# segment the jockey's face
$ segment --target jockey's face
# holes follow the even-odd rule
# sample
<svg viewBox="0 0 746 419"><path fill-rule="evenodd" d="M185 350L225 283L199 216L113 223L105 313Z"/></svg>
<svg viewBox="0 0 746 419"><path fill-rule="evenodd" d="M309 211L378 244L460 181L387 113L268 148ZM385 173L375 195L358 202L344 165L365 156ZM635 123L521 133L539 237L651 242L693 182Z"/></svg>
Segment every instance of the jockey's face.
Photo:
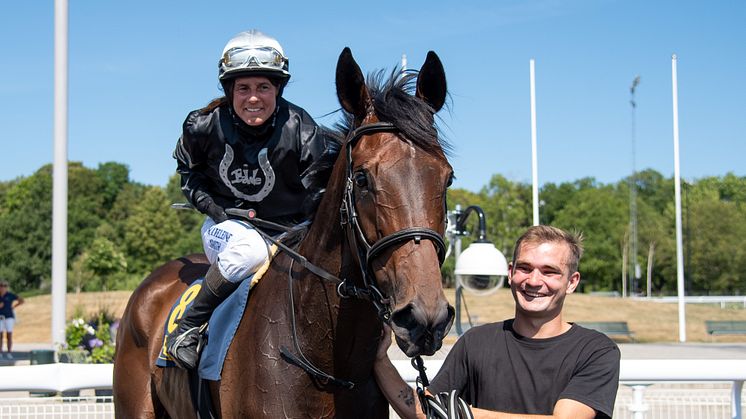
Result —
<svg viewBox="0 0 746 419"><path fill-rule="evenodd" d="M251 126L259 126L268 120L275 111L278 88L266 77L256 76L236 78L234 82L233 95L233 108L237 115L247 124Z"/></svg>

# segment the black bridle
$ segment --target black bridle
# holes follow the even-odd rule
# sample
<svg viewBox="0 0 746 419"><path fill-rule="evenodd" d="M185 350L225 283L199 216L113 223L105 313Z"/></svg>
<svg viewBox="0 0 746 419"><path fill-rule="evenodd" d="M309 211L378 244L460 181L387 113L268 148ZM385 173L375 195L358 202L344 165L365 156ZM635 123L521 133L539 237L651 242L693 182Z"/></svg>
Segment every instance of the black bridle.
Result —
<svg viewBox="0 0 746 419"><path fill-rule="evenodd" d="M413 239L418 245L423 238L433 241L441 266L444 260L446 252L446 247L442 236L434 230L423 227L412 227L400 230L379 239L371 245L366 238L360 225L355 205L354 184L354 166L352 158L352 150L355 146L364 136L384 132L396 133L400 131L391 122L376 122L360 126L351 132L346 143L347 171L347 176L343 200L340 210L341 224L346 233L350 247L356 251L362 277L364 289L368 292L381 320L387 323L391 320L390 302L380 290L372 270L372 263L375 258L391 247ZM344 287L340 286L338 292L342 298L349 297Z"/></svg>
<svg viewBox="0 0 746 419"><path fill-rule="evenodd" d="M352 159L352 150L362 137L376 133L387 132L396 133L400 131L390 122L377 122L360 126L349 134L346 144L347 176L343 201L340 208L340 221L350 246L355 251L361 271L363 287L358 287L347 278L341 279L308 261L305 257L257 227L270 228L276 230L288 230L285 227L256 218L251 210L226 209L226 213L248 219L252 223L259 234L276 245L292 259L314 274L323 279L337 284L337 292L341 299L352 297L369 300L375 306L379 319L388 324L391 319L390 300L381 292L373 274L372 261L386 250L401 243L412 240L419 244L423 238L433 241L441 266L445 258L446 247L442 236L434 230L423 227L412 227L403 229L379 239L371 245L365 237L361 227L356 209L353 183L354 167ZM350 389L354 388L354 383L339 379L323 371L306 358L298 343L295 315L293 307L292 278L292 263L288 272L290 307L293 340L297 355L284 346L280 348L282 355L290 362L302 368L323 385L332 384Z"/></svg>

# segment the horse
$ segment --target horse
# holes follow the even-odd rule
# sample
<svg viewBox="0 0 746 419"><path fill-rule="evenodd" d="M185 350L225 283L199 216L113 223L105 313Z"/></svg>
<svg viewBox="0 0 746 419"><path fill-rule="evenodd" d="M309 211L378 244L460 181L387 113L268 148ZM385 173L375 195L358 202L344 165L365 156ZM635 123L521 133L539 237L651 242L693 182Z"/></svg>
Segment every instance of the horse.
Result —
<svg viewBox="0 0 746 419"><path fill-rule="evenodd" d="M448 144L438 136L434 114L443 107L447 94L444 68L438 56L430 50L419 72L393 73L387 79L382 72L365 77L348 47L340 53L336 69L336 92L347 119L336 127L342 134L341 151L333 165L325 193L307 233L293 251L280 251L254 287L225 360L220 381L209 381L209 393L218 416L229 418L239 417L388 418L388 404L371 374L377 347L382 338L382 322L390 324L398 347L409 356L431 355L439 349L452 324L455 312L442 291L440 267L445 256L446 192L454 174L446 156ZM193 281L206 273L208 263L204 255L196 254L170 261L153 271L133 292L120 322L114 366L114 403L117 418L197 417L189 393L189 373L183 369L155 367L168 310Z"/></svg>

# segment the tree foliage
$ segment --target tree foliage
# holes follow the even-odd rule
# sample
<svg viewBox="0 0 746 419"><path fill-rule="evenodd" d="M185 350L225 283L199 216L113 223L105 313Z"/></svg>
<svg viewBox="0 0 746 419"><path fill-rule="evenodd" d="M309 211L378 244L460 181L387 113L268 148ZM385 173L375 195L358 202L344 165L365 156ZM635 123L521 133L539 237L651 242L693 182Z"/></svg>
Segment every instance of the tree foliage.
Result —
<svg viewBox="0 0 746 419"><path fill-rule="evenodd" d="M70 289L85 290L132 288L157 266L181 255L202 251L200 228L204 217L195 211L171 209L170 203L184 202L178 175L172 176L165 188L139 184L130 180L127 165L109 161L93 169L71 162L68 168L68 284ZM721 177L708 177L684 183L682 187L683 235L686 285L688 294L746 294L746 182L746 178L728 174ZM582 232L585 238L585 254L580 263L583 291L622 291L624 248L628 246L630 222L630 184L628 178L612 184L603 184L590 177L571 182L545 184L540 191L540 222ZM8 279L15 290L22 291L49 289L51 276L52 166L47 164L32 175L0 183L0 233L5 240L0 250L0 278ZM676 292L674 181L653 170L636 173L638 228L638 253L635 260L643 269L641 282L633 292L644 292L647 279L646 266L651 265L651 287L654 294L671 294ZM532 198L530 185L495 174L479 192L457 189L448 190L448 208L451 212L458 204L462 211L472 205L482 208L486 216L487 237L510 259L514 242L532 223ZM462 242L464 250L477 235L477 216L467 218L468 235ZM453 285L453 257L446 259L442 270L446 284Z"/></svg>

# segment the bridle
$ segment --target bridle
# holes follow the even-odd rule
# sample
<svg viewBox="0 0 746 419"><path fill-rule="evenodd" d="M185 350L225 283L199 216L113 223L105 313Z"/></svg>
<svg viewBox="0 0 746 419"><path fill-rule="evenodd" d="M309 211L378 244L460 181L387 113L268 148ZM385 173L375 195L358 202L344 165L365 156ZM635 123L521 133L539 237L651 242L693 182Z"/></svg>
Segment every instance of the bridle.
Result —
<svg viewBox="0 0 746 419"><path fill-rule="evenodd" d="M386 250L403 242L414 240L418 245L422 239L430 239L435 247L441 266L445 258L446 247L442 236L434 230L423 227L409 227L380 238L371 245L366 238L360 225L355 205L354 184L354 166L352 158L352 151L355 146L364 136L384 132L399 133L395 125L389 122L375 122L360 126L351 132L346 143L346 154L347 176L343 201L340 208L340 215L341 223L351 248L355 250L361 271L364 289L370 294L370 300L376 308L380 319L388 324L391 318L390 300L384 296L380 290L372 270L372 261ZM341 283L337 290L341 298L349 297L347 290Z"/></svg>
<svg viewBox="0 0 746 419"><path fill-rule="evenodd" d="M375 306L379 319L388 324L391 320L390 301L380 290L373 273L372 262L386 250L401 243L412 240L419 244L423 238L433 242L441 266L446 256L446 247L442 236L434 230L423 227L409 227L385 236L370 244L362 231L355 205L355 199L353 183L354 167L352 159L352 149L364 136L384 132L398 133L399 131L394 124L387 122L376 122L363 125L353 130L348 136L346 143L346 182L343 200L340 209L340 221L350 246L355 252L361 272L363 287L358 287L347 278L341 279L308 261L305 257L257 227L264 227L276 230L287 230L287 228L255 217L251 210L226 209L227 213L246 218L264 238L275 244L294 261L321 278L337 284L337 292L341 299L352 297L369 300ZM283 345L280 350L284 358L303 369L322 384L332 384L350 389L354 388L354 383L339 379L321 370L305 357L298 342L295 315L293 307L292 276L293 268L292 262L288 273L291 322L293 339L296 354Z"/></svg>

